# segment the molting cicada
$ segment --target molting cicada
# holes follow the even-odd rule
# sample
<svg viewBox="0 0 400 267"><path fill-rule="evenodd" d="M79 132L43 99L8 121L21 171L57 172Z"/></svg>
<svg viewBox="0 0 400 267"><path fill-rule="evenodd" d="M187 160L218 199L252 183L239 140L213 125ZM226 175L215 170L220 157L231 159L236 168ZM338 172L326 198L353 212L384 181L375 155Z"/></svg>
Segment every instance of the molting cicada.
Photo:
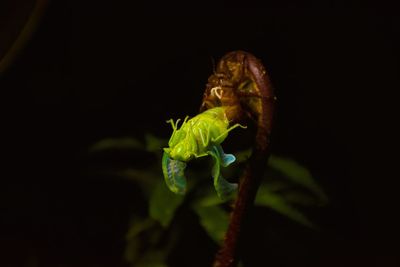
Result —
<svg viewBox="0 0 400 267"><path fill-rule="evenodd" d="M211 156L214 160L214 166L212 170L212 174L214 181L214 186L220 198L225 198L237 188L237 184L230 183L223 178L220 173L220 166L226 167L236 160L233 154L225 154L220 144L224 141L230 131L238 127L244 127L239 124L235 124L229 128L229 121L225 112L227 107L214 107L203 112L190 119L187 116L178 130L179 118L175 124L172 119L166 122L171 123L173 130L172 135L168 143L169 147L164 149L164 153L162 161L162 168L166 183L171 191L180 194L184 194L186 190L186 180L184 173L186 162L198 157Z"/></svg>
<svg viewBox="0 0 400 267"><path fill-rule="evenodd" d="M170 190L176 193L183 194L186 189L186 181L184 174L186 163L192 159L209 155L213 157L215 163L212 172L215 189L220 197L224 198L237 188L236 184L228 183L220 174L220 166L227 166L236 160L232 154L225 154L220 145L230 131L239 126L238 122L248 121L255 124L257 131L255 135L256 145L253 151L253 155L266 155L269 141L275 97L269 79L261 62L251 54L243 51L234 51L225 55L219 62L213 75L209 77L203 97L202 104L200 108L201 113L191 119L186 118L178 130L179 119L174 123L172 119L168 121L172 125L173 133L168 143L169 147L164 149L162 164L165 179ZM267 157L259 156L255 158L266 159ZM260 160L260 165L265 164Z"/></svg>

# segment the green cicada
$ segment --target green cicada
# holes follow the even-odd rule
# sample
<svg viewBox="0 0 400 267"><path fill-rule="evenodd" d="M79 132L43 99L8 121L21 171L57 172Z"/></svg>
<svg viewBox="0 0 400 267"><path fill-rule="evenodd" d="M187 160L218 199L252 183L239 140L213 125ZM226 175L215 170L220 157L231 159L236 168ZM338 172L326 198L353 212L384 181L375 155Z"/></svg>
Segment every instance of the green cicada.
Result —
<svg viewBox="0 0 400 267"><path fill-rule="evenodd" d="M225 111L226 107L216 107L207 110L190 119L187 116L178 130L179 118L175 124L172 119L166 122L171 123L173 130L172 135L168 143L169 147L164 149L162 164L163 173L167 185L172 192L179 194L184 194L186 190L186 179L184 173L187 162L193 159L210 155L214 160L214 165L212 170L212 174L214 181L214 186L220 198L225 198L237 188L237 184L226 181L220 174L220 166L226 167L236 160L233 154L225 154L220 144L224 141L230 131L240 126L246 128L237 123L229 128L229 121L226 116Z"/></svg>

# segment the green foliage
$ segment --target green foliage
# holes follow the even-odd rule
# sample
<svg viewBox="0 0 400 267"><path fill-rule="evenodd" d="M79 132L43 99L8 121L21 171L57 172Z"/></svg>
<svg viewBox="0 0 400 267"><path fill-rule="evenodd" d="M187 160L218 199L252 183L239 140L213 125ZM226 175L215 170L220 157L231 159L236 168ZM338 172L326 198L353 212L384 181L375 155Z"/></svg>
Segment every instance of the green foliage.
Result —
<svg viewBox="0 0 400 267"><path fill-rule="evenodd" d="M255 201L255 205L268 207L285 216L299 223L309 227L314 227L313 223L301 212L290 204L285 198L285 197L279 194L274 192L269 189L267 184L262 184L259 189Z"/></svg>
<svg viewBox="0 0 400 267"><path fill-rule="evenodd" d="M296 184L298 184L309 190L316 195L321 202L325 203L328 199L320 186L315 181L310 173L307 169L291 159L275 156L277 155L271 155L267 164L272 168L282 173L285 178Z"/></svg>
<svg viewBox="0 0 400 267"><path fill-rule="evenodd" d="M131 223L126 235L125 259L133 266L146 267L168 267L168 258L174 250L182 237L191 233L182 233L183 219L179 216L187 216L191 214L198 217L198 225L203 228L205 233L217 244L222 241L229 222L229 208L227 204L234 200L235 194L225 194L233 190L219 192L226 198L222 199L216 194L210 180L212 176L217 183L222 178L221 171L229 179L240 175L244 163L250 155L250 150L240 151L235 152L236 162L228 168L220 168L220 166L226 166L233 162L229 154L224 154L222 150L215 150L216 157L211 157L214 167L211 176L210 172L212 162L205 160L189 165L185 171L189 178L185 197L172 193L164 181L160 166L162 159L163 149L168 141L149 134L142 139L130 138L122 138L106 139L98 142L89 149L92 156L96 153L110 153L117 150L124 150L151 155L155 159L147 167L131 165L124 168L101 170L109 175L131 181L140 188L148 208L146 214L133 212ZM255 204L263 210L273 211L299 224L299 227L305 226L311 229L317 227L302 211L303 207L316 207L327 203L327 197L310 173L305 167L291 159L272 155L268 163L269 167L257 194Z"/></svg>
<svg viewBox="0 0 400 267"><path fill-rule="evenodd" d="M142 143L138 140L133 138L127 137L123 138L110 138L104 139L98 142L91 146L92 147L88 150L91 152L97 152L109 150L128 149L143 149L144 147Z"/></svg>
<svg viewBox="0 0 400 267"><path fill-rule="evenodd" d="M227 212L217 206L194 206L194 210L199 217L200 223L204 228L208 235L217 243L221 243L224 237L224 235L228 226L229 220L229 216Z"/></svg>
<svg viewBox="0 0 400 267"><path fill-rule="evenodd" d="M173 193L166 187L164 183L160 182L156 186L150 198L149 203L149 215L154 219L158 221L164 227L168 227L174 215L177 208L183 203L184 197Z"/></svg>

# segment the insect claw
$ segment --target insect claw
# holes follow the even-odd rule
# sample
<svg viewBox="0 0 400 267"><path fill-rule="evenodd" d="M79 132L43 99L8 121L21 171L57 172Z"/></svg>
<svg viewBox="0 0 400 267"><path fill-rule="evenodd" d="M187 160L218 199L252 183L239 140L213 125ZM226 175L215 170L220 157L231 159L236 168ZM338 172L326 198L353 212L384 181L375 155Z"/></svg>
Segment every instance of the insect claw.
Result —
<svg viewBox="0 0 400 267"><path fill-rule="evenodd" d="M175 124L175 129L178 129L178 124L181 120L182 119L177 119L176 123Z"/></svg>
<svg viewBox="0 0 400 267"><path fill-rule="evenodd" d="M165 122L171 124L171 125L174 131L176 129L175 124L172 118L168 120Z"/></svg>
<svg viewBox="0 0 400 267"><path fill-rule="evenodd" d="M202 153L200 154L195 154L195 157L198 158L210 155L207 153Z"/></svg>
<svg viewBox="0 0 400 267"><path fill-rule="evenodd" d="M185 123L189 118L189 116L186 116L184 120Z"/></svg>

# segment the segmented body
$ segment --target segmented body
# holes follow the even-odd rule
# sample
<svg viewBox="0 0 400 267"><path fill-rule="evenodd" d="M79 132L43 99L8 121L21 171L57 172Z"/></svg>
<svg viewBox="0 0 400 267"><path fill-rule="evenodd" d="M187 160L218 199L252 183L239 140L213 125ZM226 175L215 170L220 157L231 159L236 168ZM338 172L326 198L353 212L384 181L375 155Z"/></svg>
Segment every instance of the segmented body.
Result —
<svg viewBox="0 0 400 267"><path fill-rule="evenodd" d="M194 158L205 156L207 156L211 146L218 145L224 141L229 131L239 126L239 123L229 128L229 122L225 114L226 107L217 107L207 110L189 120L187 116L179 130L178 127L179 120L175 123L171 120L169 120L174 130L168 144L170 148L165 148L164 150L172 159L186 162Z"/></svg>
<svg viewBox="0 0 400 267"><path fill-rule="evenodd" d="M256 123L257 128L265 131L269 137L272 121L273 107L272 103L276 100L270 82L263 65L259 60L249 53L242 51L235 51L225 55L219 62L213 75L209 77L203 97L202 104L200 110L203 111L215 107L221 106L226 107L226 115L229 121L234 122L242 122L248 119Z"/></svg>
<svg viewBox="0 0 400 267"><path fill-rule="evenodd" d="M169 147L164 149L164 153L162 163L163 173L167 184L171 191L180 194L184 194L186 190L186 179L184 175L184 170L187 162L194 158L206 156L211 156L214 160L214 166L212 170L212 175L214 179L214 185L218 195L222 198L226 197L237 188L237 185L227 182L220 174L220 166L227 166L236 160L233 155L224 153L220 145L225 139L230 131L242 125L238 124L229 127L229 121L226 116L226 107L215 107L205 111L190 119L187 116L179 129L178 128L179 119L175 124L172 119L168 121L172 125L173 131L172 135L168 143Z"/></svg>

